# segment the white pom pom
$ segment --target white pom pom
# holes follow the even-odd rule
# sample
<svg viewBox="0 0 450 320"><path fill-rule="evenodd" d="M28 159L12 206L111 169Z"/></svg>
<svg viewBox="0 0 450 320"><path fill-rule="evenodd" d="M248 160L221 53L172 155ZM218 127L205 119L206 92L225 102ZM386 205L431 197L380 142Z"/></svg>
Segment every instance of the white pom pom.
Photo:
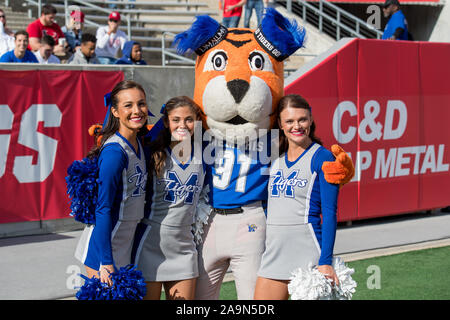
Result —
<svg viewBox="0 0 450 320"><path fill-rule="evenodd" d="M292 300L350 300L355 291L356 283L351 276L354 272L354 269L348 268L345 264L339 257L333 258L333 267L339 280L339 286L332 285L332 280L326 278L321 272L320 273L315 265L314 268L310 262L306 270L299 268L293 271L288 286L288 290Z"/></svg>
<svg viewBox="0 0 450 320"><path fill-rule="evenodd" d="M335 286L334 289L335 298L341 300L350 300L355 291L357 285L356 281L353 280L351 275L354 273L354 269L347 267L342 259L338 257L333 257L333 266L335 270L337 276L339 280L339 286Z"/></svg>
<svg viewBox="0 0 450 320"><path fill-rule="evenodd" d="M292 300L311 300L326 299L332 296L332 291L331 287L323 274L322 274L310 263L307 269L303 271L300 267L293 272L293 277L289 278L292 279L288 285L288 290Z"/></svg>
<svg viewBox="0 0 450 320"><path fill-rule="evenodd" d="M202 242L202 234L204 233L203 229L204 225L207 225L208 223L209 216L212 211L212 207L202 198L200 198L198 202L195 217L195 221L193 225L192 226L192 230L194 235L195 241L198 244Z"/></svg>

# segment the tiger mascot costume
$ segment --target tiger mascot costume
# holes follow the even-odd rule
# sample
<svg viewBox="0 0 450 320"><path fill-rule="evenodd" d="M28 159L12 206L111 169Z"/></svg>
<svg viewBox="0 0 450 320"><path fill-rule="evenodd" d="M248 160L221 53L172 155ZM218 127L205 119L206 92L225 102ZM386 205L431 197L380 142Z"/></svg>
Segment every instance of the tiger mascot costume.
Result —
<svg viewBox="0 0 450 320"><path fill-rule="evenodd" d="M263 145L268 146L261 140L271 141L270 129L274 123L273 111L284 92L283 61L302 46L305 34L304 29L298 26L295 21L289 21L274 9L268 7L260 26L255 30L243 28L226 28L208 16L198 16L188 30L176 36L175 42L178 53L183 54L190 51L196 52L194 100L203 110L206 116L203 123L211 136L210 144L215 144L215 150L206 152L215 160L207 164L205 202L198 206L197 220L194 232L201 240L198 246L199 260L199 275L196 288L196 299L218 299L222 282L227 269L231 267L235 281L238 299L253 299L257 273L265 246L265 219L264 204L267 199L268 172L271 161L263 161L260 152ZM324 164L323 168L328 182L344 184L354 176L353 162L339 146L333 146L332 150L338 160ZM254 146L258 150L257 154L248 151ZM251 143L254 137L258 143Z"/></svg>

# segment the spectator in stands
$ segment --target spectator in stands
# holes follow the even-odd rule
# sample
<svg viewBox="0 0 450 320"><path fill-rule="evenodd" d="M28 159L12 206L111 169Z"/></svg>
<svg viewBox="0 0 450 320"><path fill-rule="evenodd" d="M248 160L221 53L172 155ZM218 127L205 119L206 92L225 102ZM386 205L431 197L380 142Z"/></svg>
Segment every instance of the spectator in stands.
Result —
<svg viewBox="0 0 450 320"><path fill-rule="evenodd" d="M256 14L257 20L257 25L259 26L261 22L262 17L264 10L264 6L268 4L268 0L256 0L247 0L246 4L245 5L244 28L250 28L250 20L254 9Z"/></svg>
<svg viewBox="0 0 450 320"><path fill-rule="evenodd" d="M88 33L84 33L81 38L81 45L79 50L75 51L74 55L69 59L68 64L98 64L100 63L97 58L95 52L96 43L97 39L93 34Z"/></svg>
<svg viewBox="0 0 450 320"><path fill-rule="evenodd" d="M14 32L8 28L7 29L6 22L6 16L3 10L1 8L0 10L0 21L3 26L3 32L8 35L12 37L14 37Z"/></svg>
<svg viewBox="0 0 450 320"><path fill-rule="evenodd" d="M99 27L96 34L97 40L96 55L101 64L114 64L116 60L116 56L119 48L123 50L123 46L128 39L127 35L121 30L119 29L120 21L120 16L119 12L113 11L109 16L108 21L108 25L106 26Z"/></svg>
<svg viewBox="0 0 450 320"><path fill-rule="evenodd" d="M29 42L29 37L28 33L24 30L20 30L15 33L15 46L14 50L9 51L2 55L0 59L0 63L8 62L17 63L38 63L38 61L33 53L27 49Z"/></svg>
<svg viewBox="0 0 450 320"><path fill-rule="evenodd" d="M69 26L62 26L62 30L68 43L70 52L73 53L80 47L81 43L81 39L83 32L84 22L84 18L85 14L82 11L76 10L71 12L70 17Z"/></svg>
<svg viewBox="0 0 450 320"><path fill-rule="evenodd" d="M225 27L230 28L234 28L238 27L239 23L242 13L242 7L246 4L247 0L220 0L219 6L223 11L223 18L222 23Z"/></svg>
<svg viewBox="0 0 450 320"><path fill-rule="evenodd" d="M40 47L40 40L44 34L48 34L54 38L56 44L54 48L54 53L58 55L65 55L65 46L64 41L59 41L60 38L65 40L65 36L60 27L55 21L57 11L55 7L49 4L47 4L42 7L41 14L40 18L36 20L28 25L27 30L30 38L29 41L29 45L28 49L33 51L37 51Z"/></svg>
<svg viewBox="0 0 450 320"><path fill-rule="evenodd" d="M397 40L409 40L408 31L408 26L407 21L403 13L400 9L400 5L398 0L386 0L383 6L383 13L385 18L389 18L383 33L382 39Z"/></svg>
<svg viewBox="0 0 450 320"><path fill-rule="evenodd" d="M33 52L37 59L40 64L59 64L61 63L59 58L52 54L55 45L55 41L52 37L48 35L44 35L42 38L40 43L41 45L38 51L34 52Z"/></svg>
<svg viewBox="0 0 450 320"><path fill-rule="evenodd" d="M14 41L14 34L10 30L6 28L6 17L3 11L3 10L0 9L0 57L5 53L14 49L15 46Z"/></svg>
<svg viewBox="0 0 450 320"><path fill-rule="evenodd" d="M121 58L114 63L117 64L126 64L143 65L147 65L147 63L142 58L142 48L140 43L139 42L131 41L127 41L124 45L122 58Z"/></svg>

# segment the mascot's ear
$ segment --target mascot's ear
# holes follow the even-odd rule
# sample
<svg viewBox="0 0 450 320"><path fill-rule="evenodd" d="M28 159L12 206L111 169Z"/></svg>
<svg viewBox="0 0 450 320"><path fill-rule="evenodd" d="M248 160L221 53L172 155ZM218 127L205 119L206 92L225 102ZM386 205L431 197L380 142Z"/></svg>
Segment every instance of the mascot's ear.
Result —
<svg viewBox="0 0 450 320"><path fill-rule="evenodd" d="M259 27L255 30L254 35L257 41L265 51L278 61L282 61L291 55L300 48L303 47L306 32L304 28L298 25L295 20L290 21L290 20L282 16L279 12L272 8L267 8L263 18Z"/></svg>
<svg viewBox="0 0 450 320"><path fill-rule="evenodd" d="M177 35L174 40L174 44L176 47L177 53L182 55L189 51L195 51L196 55L201 55L205 52L219 43L226 37L228 31L227 28L220 24L218 22L207 15L201 15L196 17L196 19L189 29Z"/></svg>

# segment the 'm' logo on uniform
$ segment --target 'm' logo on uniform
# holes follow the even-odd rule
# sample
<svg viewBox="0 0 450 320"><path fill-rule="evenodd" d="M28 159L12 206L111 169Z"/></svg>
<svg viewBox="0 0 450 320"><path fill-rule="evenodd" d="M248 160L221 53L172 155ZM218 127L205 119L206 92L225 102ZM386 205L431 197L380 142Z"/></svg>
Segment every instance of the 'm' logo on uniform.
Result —
<svg viewBox="0 0 450 320"><path fill-rule="evenodd" d="M139 165L135 165L135 173L128 178L128 183L133 183L133 180L135 180L135 184L136 189L133 191L132 196L135 197L145 194L147 177L147 173L143 173L143 172Z"/></svg>
<svg viewBox="0 0 450 320"><path fill-rule="evenodd" d="M165 189L166 193L165 194L164 200L172 203L176 202L178 198L184 198L184 203L189 204L193 204L195 193L200 192L201 188L197 185L198 177L198 173L192 173L189 177L186 182L181 181L176 172L172 171L168 171L165 179L158 180L158 183L166 183Z"/></svg>
<svg viewBox="0 0 450 320"><path fill-rule="evenodd" d="M295 196L294 191L294 187L297 186L301 188L305 187L308 182L306 179L297 179L298 174L298 170L292 171L287 178L284 178L282 170L278 170L272 177L273 179L270 185L271 197L279 197L282 192L285 197L294 198Z"/></svg>

